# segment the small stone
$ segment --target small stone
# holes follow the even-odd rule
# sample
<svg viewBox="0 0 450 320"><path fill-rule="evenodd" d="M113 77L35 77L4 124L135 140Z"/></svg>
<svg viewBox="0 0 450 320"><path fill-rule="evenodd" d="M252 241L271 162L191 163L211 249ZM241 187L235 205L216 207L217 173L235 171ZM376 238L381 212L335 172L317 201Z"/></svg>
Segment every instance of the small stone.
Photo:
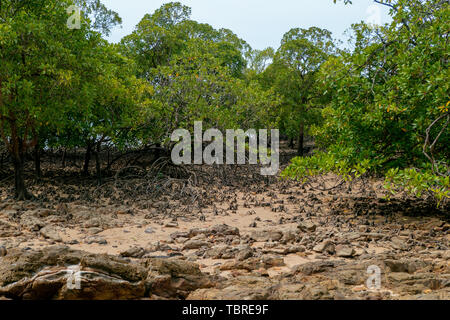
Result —
<svg viewBox="0 0 450 320"><path fill-rule="evenodd" d="M335 252L335 247L332 241L330 240L326 240L321 243L316 245L313 249L313 251L321 253L325 253L334 254Z"/></svg>
<svg viewBox="0 0 450 320"><path fill-rule="evenodd" d="M119 254L123 257L134 258L142 258L145 254L146 252L144 248L140 247L133 247Z"/></svg>
<svg viewBox="0 0 450 320"><path fill-rule="evenodd" d="M316 225L310 221L306 221L299 224L298 227L301 231L306 232L315 232L317 228L317 225Z"/></svg>
<svg viewBox="0 0 450 320"><path fill-rule="evenodd" d="M284 244L295 242L297 237L296 233L293 231L287 231L283 233L283 238L282 236L281 242Z"/></svg>
<svg viewBox="0 0 450 320"><path fill-rule="evenodd" d="M97 236L89 236L91 237L86 238L84 242L88 244L96 243L102 245L106 245L107 243L107 242L104 238Z"/></svg>
<svg viewBox="0 0 450 320"><path fill-rule="evenodd" d="M264 264L266 268L278 267L285 266L285 263L283 258L282 257L274 256L263 256L263 258L261 259Z"/></svg>
<svg viewBox="0 0 450 320"><path fill-rule="evenodd" d="M405 240L399 237L393 237L391 240L392 247L395 249L401 250L404 251L408 250L408 246Z"/></svg>
<svg viewBox="0 0 450 320"><path fill-rule="evenodd" d="M442 255L442 258L446 260L450 260L450 249L449 251L445 251Z"/></svg>
<svg viewBox="0 0 450 320"><path fill-rule="evenodd" d="M6 256L7 254L7 250L4 246L0 246L0 256Z"/></svg>
<svg viewBox="0 0 450 320"><path fill-rule="evenodd" d="M52 240L56 242L61 242L62 240L58 232L54 227L50 226L46 226L40 230L40 234L46 238Z"/></svg>
<svg viewBox="0 0 450 320"><path fill-rule="evenodd" d="M355 250L351 247L341 245L337 245L335 249L336 249L336 255L339 257L347 257L347 258L351 257L355 254Z"/></svg>
<svg viewBox="0 0 450 320"><path fill-rule="evenodd" d="M93 227L91 228L90 228L86 230L89 234L94 235L99 233L103 231L103 229L98 227Z"/></svg>
<svg viewBox="0 0 450 320"><path fill-rule="evenodd" d="M256 241L262 242L273 241L278 241L283 237L283 233L281 231L273 230L259 230L251 233L251 238L255 240Z"/></svg>
<svg viewBox="0 0 450 320"><path fill-rule="evenodd" d="M210 245L208 242L201 240L192 239L184 243L184 245L183 250L198 249L202 247L209 247Z"/></svg>
<svg viewBox="0 0 450 320"><path fill-rule="evenodd" d="M150 227L146 229L145 230L144 232L148 234L151 234L156 232Z"/></svg>
<svg viewBox="0 0 450 320"><path fill-rule="evenodd" d="M182 244L188 241L190 239L183 237L179 237L175 239L175 242L178 243Z"/></svg>
<svg viewBox="0 0 450 320"><path fill-rule="evenodd" d="M178 223L174 221L173 222L169 222L165 224L165 227L172 228L176 228L178 227Z"/></svg>
<svg viewBox="0 0 450 320"><path fill-rule="evenodd" d="M253 256L253 251L250 247L246 247L237 253L236 258L238 261L242 261L249 258Z"/></svg>

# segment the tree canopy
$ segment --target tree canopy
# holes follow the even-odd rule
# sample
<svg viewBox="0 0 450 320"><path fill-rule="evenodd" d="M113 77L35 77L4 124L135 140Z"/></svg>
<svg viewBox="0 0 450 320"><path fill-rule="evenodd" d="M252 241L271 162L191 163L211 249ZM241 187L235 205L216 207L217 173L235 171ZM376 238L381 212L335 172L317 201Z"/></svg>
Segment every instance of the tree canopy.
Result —
<svg viewBox="0 0 450 320"><path fill-rule="evenodd" d="M115 45L104 39L122 21L117 13L109 9L99 0L2 0L0 4L0 132L3 144L15 166L15 198L26 199L32 196L25 187L24 168L27 153L53 147L67 149L79 147L86 151L82 173L88 175L91 156L95 157L99 184L103 170L98 157L106 143L120 150L154 146L170 150L171 131L181 127L191 130L195 121L201 120L208 126L220 129L278 128L292 146L296 139L298 155L281 175L302 181L312 176L332 172L349 179L373 175L385 176L387 190L393 194L405 190L416 196L432 195L439 205L449 200L449 106L449 2L440 0L373 1L390 8L392 22L381 27L358 22L351 27L351 47L341 48L330 31L316 27L292 29L285 33L278 48L255 50L230 30L220 29L192 20L190 8L178 2L166 3L154 12L145 14L134 30ZM68 28L68 22L73 16L72 5L81 9L79 28ZM309 156L304 144L307 136L314 140L317 149Z"/></svg>

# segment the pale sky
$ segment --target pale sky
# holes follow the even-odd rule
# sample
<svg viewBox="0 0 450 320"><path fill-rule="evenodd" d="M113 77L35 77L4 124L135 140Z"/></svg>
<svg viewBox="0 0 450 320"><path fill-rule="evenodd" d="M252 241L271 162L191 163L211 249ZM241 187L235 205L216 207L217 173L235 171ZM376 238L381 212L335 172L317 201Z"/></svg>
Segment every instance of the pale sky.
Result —
<svg viewBox="0 0 450 320"><path fill-rule="evenodd" d="M263 49L270 46L278 49L283 34L295 27L306 28L313 26L324 28L332 31L335 38L345 40L343 33L354 23L362 21L377 22L383 24L390 21L388 8L383 6L374 4L372 0L354 0L352 5L346 5L342 3L334 4L332 0L180 0L178 1L192 8L192 19L202 23L208 23L217 29L226 28L231 30L251 45L255 49ZM131 33L136 25L146 13L152 13L163 4L172 1L152 0L103 0L102 2L109 8L119 13L123 20L122 28L118 27L112 30L109 40L117 43L123 37Z"/></svg>

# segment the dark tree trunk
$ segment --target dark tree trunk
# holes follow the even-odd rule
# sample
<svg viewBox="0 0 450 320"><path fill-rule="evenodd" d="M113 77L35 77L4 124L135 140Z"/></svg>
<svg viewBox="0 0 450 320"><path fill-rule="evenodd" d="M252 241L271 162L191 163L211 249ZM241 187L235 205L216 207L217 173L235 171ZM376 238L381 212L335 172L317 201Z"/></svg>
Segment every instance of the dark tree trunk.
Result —
<svg viewBox="0 0 450 320"><path fill-rule="evenodd" d="M101 147L101 143L99 142L97 145L95 153L96 169L98 185L101 185L102 183L101 167L100 156Z"/></svg>
<svg viewBox="0 0 450 320"><path fill-rule="evenodd" d="M304 154L304 125L303 120L300 124L299 132L298 145L298 150L297 152L298 156L303 156Z"/></svg>
<svg viewBox="0 0 450 320"><path fill-rule="evenodd" d="M40 179L42 175L41 166L41 149L39 145L40 144L37 144L34 149L34 153L35 171L36 175L38 179Z"/></svg>
<svg viewBox="0 0 450 320"><path fill-rule="evenodd" d="M294 140L295 139L291 138L289 140L289 148L294 148Z"/></svg>
<svg viewBox="0 0 450 320"><path fill-rule="evenodd" d="M21 154L17 157L13 157L14 168L15 176L15 198L18 200L25 200L30 198L30 195L27 190L25 185L24 174L24 156L25 155Z"/></svg>
<svg viewBox="0 0 450 320"><path fill-rule="evenodd" d="M64 148L63 152L61 165L63 169L66 167L66 149Z"/></svg>
<svg viewBox="0 0 450 320"><path fill-rule="evenodd" d="M92 149L92 145L89 143L88 142L87 149L85 155L83 170L83 174L84 176L88 176L89 174L89 166L91 157Z"/></svg>

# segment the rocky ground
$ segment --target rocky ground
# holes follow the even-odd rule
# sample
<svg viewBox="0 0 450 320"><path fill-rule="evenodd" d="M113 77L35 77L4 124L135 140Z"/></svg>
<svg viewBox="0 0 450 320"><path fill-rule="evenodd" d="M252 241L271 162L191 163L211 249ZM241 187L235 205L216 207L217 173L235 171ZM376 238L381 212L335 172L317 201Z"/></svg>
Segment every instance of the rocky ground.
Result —
<svg viewBox="0 0 450 320"><path fill-rule="evenodd" d="M87 201L74 197L77 192L65 181L49 183L40 189L31 189L42 201L17 202L7 197L8 190L3 190L0 205L0 296L4 299L330 299L450 299L450 226L448 214L425 201L409 199L402 194L390 201L385 201L382 186L378 180L367 180L350 185L340 184L336 177L324 177L321 183L302 185L298 183L247 176L239 182L193 187L184 183L182 192L166 194L150 200L143 197L114 202L112 192L96 193L98 188L91 186L91 195L95 195L97 201ZM80 270L81 289L72 289L67 280L74 275L74 270ZM371 275L368 270L380 270L380 288L368 286ZM59 200L47 201L63 184L66 189L59 192Z"/></svg>

